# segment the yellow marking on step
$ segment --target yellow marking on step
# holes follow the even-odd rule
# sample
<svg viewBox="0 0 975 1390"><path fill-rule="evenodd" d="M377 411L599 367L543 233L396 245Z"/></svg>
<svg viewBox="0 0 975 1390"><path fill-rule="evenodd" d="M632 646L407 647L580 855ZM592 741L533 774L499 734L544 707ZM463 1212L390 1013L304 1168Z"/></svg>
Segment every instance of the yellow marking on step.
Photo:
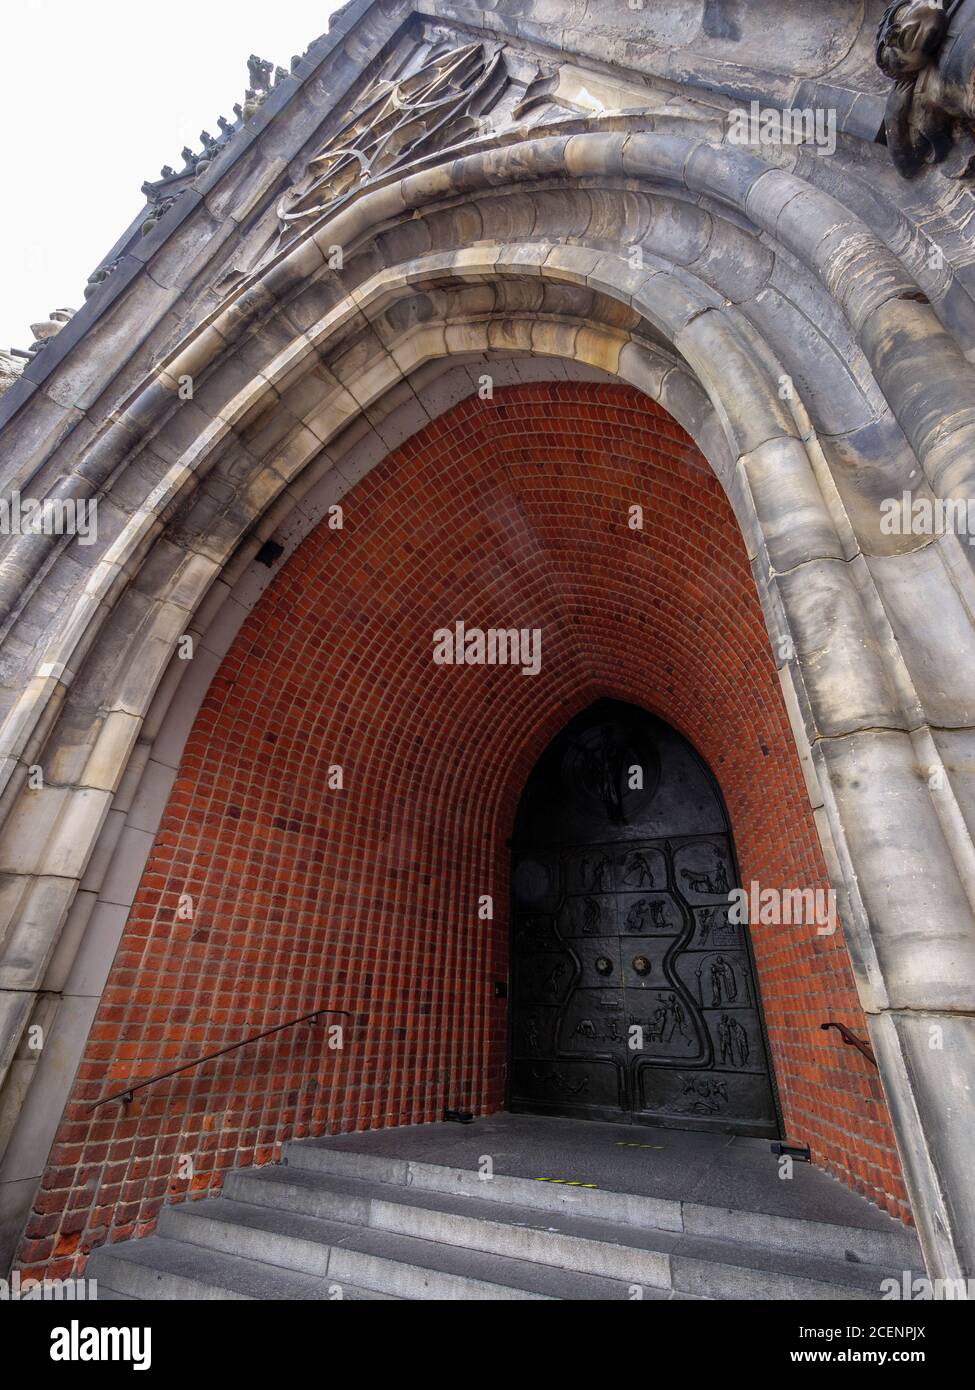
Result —
<svg viewBox="0 0 975 1390"><path fill-rule="evenodd" d="M590 1190L598 1190L597 1185L574 1180L543 1178L536 1179L537 1182L555 1185L559 1185Z"/></svg>

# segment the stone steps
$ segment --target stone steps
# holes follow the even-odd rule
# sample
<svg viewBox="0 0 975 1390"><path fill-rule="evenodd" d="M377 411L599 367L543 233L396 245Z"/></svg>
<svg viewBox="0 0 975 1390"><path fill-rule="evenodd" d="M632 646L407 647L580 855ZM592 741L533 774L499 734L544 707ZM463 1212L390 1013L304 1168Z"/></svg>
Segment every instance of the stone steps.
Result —
<svg viewBox="0 0 975 1390"><path fill-rule="evenodd" d="M103 1296L159 1300L210 1299L361 1299L582 1301L700 1299L794 1300L879 1299L881 1280L920 1266L913 1234L894 1225L861 1227L656 1199L625 1192L587 1190L499 1174L486 1182L471 1170L384 1157L314 1141L288 1144L283 1165L229 1174L221 1197L165 1208L156 1237L102 1248L92 1255L87 1273L98 1280Z"/></svg>
<svg viewBox="0 0 975 1390"><path fill-rule="evenodd" d="M112 1301L120 1296L141 1301L222 1301L231 1300L330 1301L334 1296L327 1281L262 1260L243 1258L175 1239L155 1236L99 1249L91 1257L85 1276L98 1280L99 1300ZM347 1300L383 1298L376 1290L358 1290L350 1286L341 1292Z"/></svg>
<svg viewBox="0 0 975 1390"><path fill-rule="evenodd" d="M452 1194L487 1203L495 1202L547 1212L571 1212L633 1227L750 1242L768 1248L838 1259L844 1262L883 1265L900 1269L916 1266L920 1258L915 1233L889 1219L882 1228L786 1217L742 1208L732 1210L711 1205L662 1199L621 1191L595 1190L500 1174L486 1182L472 1169L397 1159L330 1146L327 1141L314 1140L288 1144L285 1149L285 1165L233 1175L234 1179L259 1173L279 1182L287 1171L326 1174L339 1179L357 1179L392 1187L408 1187L413 1199L421 1192Z"/></svg>

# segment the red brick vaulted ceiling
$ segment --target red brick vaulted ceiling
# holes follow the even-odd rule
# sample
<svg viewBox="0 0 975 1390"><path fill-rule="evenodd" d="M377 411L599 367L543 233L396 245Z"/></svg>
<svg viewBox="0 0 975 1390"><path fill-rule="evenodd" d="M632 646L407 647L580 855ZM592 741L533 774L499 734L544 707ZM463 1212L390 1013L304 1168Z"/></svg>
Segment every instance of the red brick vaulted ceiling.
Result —
<svg viewBox="0 0 975 1390"><path fill-rule="evenodd" d="M214 1190L229 1167L272 1160L283 1140L317 1133L438 1120L446 1103L488 1112L503 1107L507 1021L492 986L507 973L508 840L520 791L543 748L574 713L603 695L632 701L667 719L695 744L719 779L731 817L743 880L767 887L824 887L825 871L743 544L727 500L696 447L670 417L634 389L562 382L500 389L493 401L465 400L394 452L345 498L345 530L316 529L277 577L228 652L197 719L88 1046L21 1255L25 1266L65 1274L98 1242L149 1231L163 1202ZM752 935L788 1138L812 1144L816 1160L849 1185L907 1219L908 1208L880 1084L867 1062L818 1029L829 1016L864 1031L841 935L821 939L811 927L754 927ZM132 1076L148 1076L329 1003L370 1014L335 1055L323 1051L320 1034L294 1030L144 1093L135 1106L87 1113L85 1105ZM542 629L542 674L527 679L518 670L435 667L432 634L462 618L471 626ZM493 894L497 920L478 922L478 898ZM643 534L627 528L630 506L646 508ZM328 790L331 765L343 766L345 791ZM191 924L177 917L182 894L196 903ZM180 1155L193 1157L193 1177L178 1176Z"/></svg>

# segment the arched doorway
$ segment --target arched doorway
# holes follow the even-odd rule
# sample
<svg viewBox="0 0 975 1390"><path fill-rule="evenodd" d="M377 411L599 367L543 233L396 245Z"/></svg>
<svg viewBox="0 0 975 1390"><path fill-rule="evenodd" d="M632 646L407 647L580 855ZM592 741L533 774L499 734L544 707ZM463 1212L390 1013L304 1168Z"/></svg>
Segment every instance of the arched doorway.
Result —
<svg viewBox="0 0 975 1390"><path fill-rule="evenodd" d="M58 1202L63 1226L50 1236L50 1213L35 1216L23 1250L35 1274L53 1267L37 1249L73 1250L102 1239L115 1168L104 1163L104 1113L89 1106L130 1079L135 1058L148 1075L330 1004L378 1019L327 1057L304 1030L238 1053L191 1085L179 1077L156 1089L153 1106L123 1121L132 1155L148 1150L164 1164L159 1104L182 1116L181 1152L195 1153L194 1191L216 1195L227 1168L265 1162L293 1136L433 1123L450 1107L491 1115L507 1103L509 999L495 989L509 973L510 917L478 920L483 894L499 904L510 896L511 840L519 799L541 752L570 717L607 693L653 709L685 731L720 777L746 882L824 888L828 882L747 556L720 485L663 409L630 388L555 382L497 386L492 401L468 398L374 467L343 502L350 524L338 532L321 523L271 582L198 695L190 729L185 696L173 701L155 738L180 769L158 814L158 832L107 980L106 1004L86 1042L87 1015L79 1015L81 1066L51 1153L44 1206ZM863 1031L843 939L756 925L752 929L788 1138L815 1142L814 1157L845 1183L901 1201L900 1177L879 1085L865 1060L850 1065L818 1023L833 1016ZM433 634L459 615L543 631L542 672L528 680L509 667L435 667ZM164 1195L152 1177L130 1179L142 1231L188 1189L176 1170ZM80 1167L95 1174L84 1231L61 1160L66 1145L81 1146ZM620 498L652 497L642 534L626 529ZM146 999L170 1000L179 985L179 1007L161 1034ZM871 1125L871 1148L848 1144L857 1123ZM112 1240L136 1210L127 1203L111 1221ZM192 895L194 922L177 920L182 892ZM332 762L344 767L345 792L328 787ZM97 921L113 926L120 910L106 903ZM382 549L383 593L376 591L376 544ZM431 520L418 550L417 516ZM231 1147L212 1149L215 1124Z"/></svg>
<svg viewBox="0 0 975 1390"><path fill-rule="evenodd" d="M781 1133L748 929L731 921L728 894L740 884L730 826L715 779L688 742L668 725L635 707L604 699L583 712L555 738L537 764L519 804L513 846L511 1056L509 1102L511 1110L771 1137Z"/></svg>

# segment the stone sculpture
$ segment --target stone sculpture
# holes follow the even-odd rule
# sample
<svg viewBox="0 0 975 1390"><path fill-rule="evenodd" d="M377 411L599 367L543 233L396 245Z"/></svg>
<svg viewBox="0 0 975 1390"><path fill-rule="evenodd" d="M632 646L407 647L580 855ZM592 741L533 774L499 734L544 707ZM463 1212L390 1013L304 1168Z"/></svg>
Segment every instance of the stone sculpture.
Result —
<svg viewBox="0 0 975 1390"><path fill-rule="evenodd" d="M141 227L141 235L146 236L151 233L159 222L176 202L176 196L171 196L159 199L153 203Z"/></svg>
<svg viewBox="0 0 975 1390"><path fill-rule="evenodd" d="M111 261L98 267L89 278L84 291L84 296L87 301L103 283L111 277L117 269L123 257L117 256Z"/></svg>
<svg viewBox="0 0 975 1390"><path fill-rule="evenodd" d="M271 77L273 69L272 62L262 59L256 55L251 55L248 60L248 70L251 87L255 93L268 93L271 89Z"/></svg>
<svg viewBox="0 0 975 1390"><path fill-rule="evenodd" d="M878 31L876 45L877 66L896 83L888 100L885 121L886 138L896 170L905 178L915 178L927 164L943 164L960 140L971 147L963 152L960 166L949 171L951 178L970 177L975 171L975 15L975 0L951 0L945 7L933 0L897 0L887 8Z"/></svg>
<svg viewBox="0 0 975 1390"><path fill-rule="evenodd" d="M34 335L34 341L28 350L31 357L37 355L53 337L57 336L74 315L76 311L71 308L63 308L51 312L47 320L32 324L31 331Z"/></svg>

